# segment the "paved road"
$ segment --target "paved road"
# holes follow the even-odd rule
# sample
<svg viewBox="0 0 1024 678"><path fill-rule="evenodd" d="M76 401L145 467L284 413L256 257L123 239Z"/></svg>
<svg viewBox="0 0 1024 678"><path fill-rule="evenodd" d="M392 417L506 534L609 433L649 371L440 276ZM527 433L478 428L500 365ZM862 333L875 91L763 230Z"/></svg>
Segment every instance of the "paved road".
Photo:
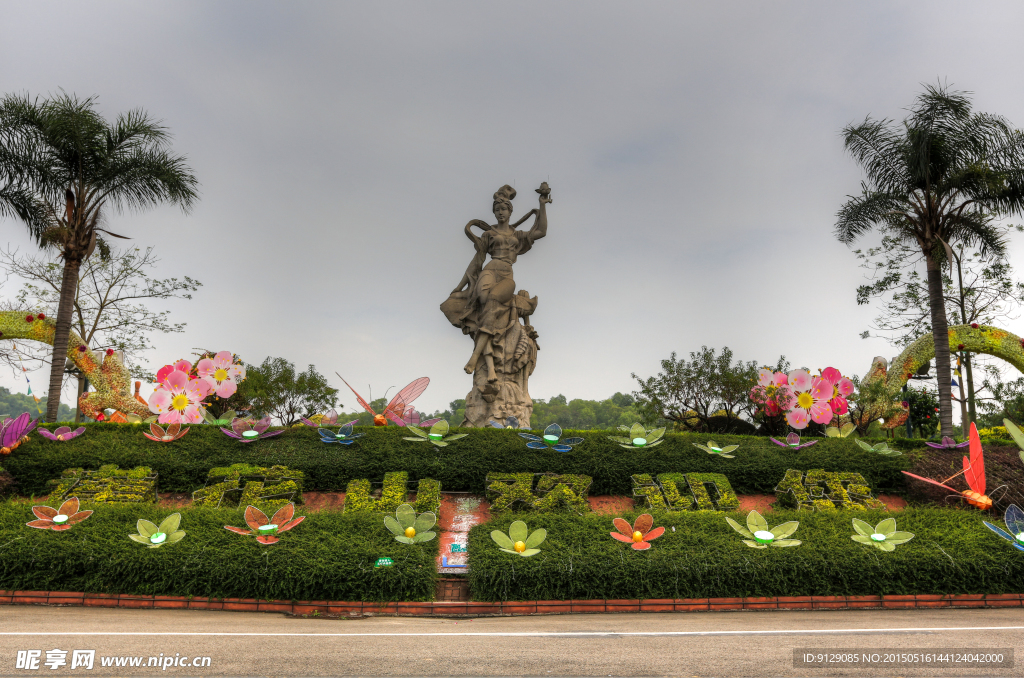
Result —
<svg viewBox="0 0 1024 678"><path fill-rule="evenodd" d="M711 613L588 615L472 619L372 618L351 620L297 619L268 613L0 606L0 676L17 675L250 676L441 675L742 676L869 676L1024 675L1024 614L1019 609L871 611L774 611ZM793 648L854 648L861 652L888 649L921 649L1016 648L1021 651L1015 668L954 670L935 668L884 667L839 669L793 668ZM146 668L149 656L210 656L209 667ZM35 671L15 669L17 650L41 650L40 667ZM141 656L141 668L100 667L102 656ZM70 669L74 649L96 650L93 670ZM66 665L53 670L44 665L47 650L68 650Z"/></svg>

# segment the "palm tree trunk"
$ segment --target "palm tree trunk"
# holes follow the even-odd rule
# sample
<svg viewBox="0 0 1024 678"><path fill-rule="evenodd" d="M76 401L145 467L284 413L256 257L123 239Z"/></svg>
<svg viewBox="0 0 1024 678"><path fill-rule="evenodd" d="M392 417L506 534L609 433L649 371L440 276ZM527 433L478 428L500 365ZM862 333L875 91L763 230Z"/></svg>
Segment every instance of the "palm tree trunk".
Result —
<svg viewBox="0 0 1024 678"><path fill-rule="evenodd" d="M936 373L939 398L941 436L953 436L952 419L950 351L947 321L942 286L940 265L930 252L926 253L929 299L936 360Z"/></svg>
<svg viewBox="0 0 1024 678"><path fill-rule="evenodd" d="M67 355L75 298L79 277L80 260L70 259L65 262L56 320L46 414L46 421L51 422L57 421L64 371Z"/></svg>

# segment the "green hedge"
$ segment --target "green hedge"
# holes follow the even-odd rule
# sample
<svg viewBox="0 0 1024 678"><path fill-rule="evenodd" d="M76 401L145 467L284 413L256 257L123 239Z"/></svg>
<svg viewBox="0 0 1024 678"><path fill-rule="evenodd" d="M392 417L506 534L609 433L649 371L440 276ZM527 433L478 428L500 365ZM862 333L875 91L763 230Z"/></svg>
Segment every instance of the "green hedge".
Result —
<svg viewBox="0 0 1024 678"><path fill-rule="evenodd" d="M38 530L24 525L35 518L28 503L0 502L0 590L45 590L209 597L227 597L289 600L384 601L417 601L435 598L438 539L415 545L398 544L384 526L381 515L321 511L309 514L301 524L282 535L278 544L264 546L247 537L224 530L224 525L245 526L241 510L202 508L181 509L181 528L188 533L181 542L150 549L129 539L140 517L156 523L175 511L148 505L83 504L83 508L96 510L89 518L66 531ZM381 555L394 559L394 567L374 569L374 564ZM295 514L304 515L300 506Z"/></svg>
<svg viewBox="0 0 1024 678"><path fill-rule="evenodd" d="M723 515L688 512L655 512L655 525L668 527L647 551L636 551L608 536L614 530L610 515L506 514L471 529L469 540L471 593L476 601L599 599L636 599L842 595L1011 593L1024 591L1024 556L982 525L983 515L976 510L910 509L896 513L839 511L830 513L774 511L766 515L771 527L793 519L801 523L793 537L804 542L798 547L755 549L743 545L741 536L728 526ZM916 538L888 553L852 541L854 515L874 525L886 517L895 517L899 530L915 533ZM507 532L510 522L523 519L531 530L544 527L548 534L537 555L526 558L501 552L489 535L495 529ZM746 514L730 514L742 524ZM623 515L632 522L638 512Z"/></svg>
<svg viewBox="0 0 1024 678"><path fill-rule="evenodd" d="M691 434L669 434L661 446L628 450L609 440L607 431L572 432L585 440L570 453L530 450L514 431L491 429L461 429L469 436L442 448L402 440L404 431L396 427L358 429L367 434L350 446L323 444L314 428L291 428L282 435L252 443L241 443L222 434L216 427L197 425L182 439L167 444L148 441L138 425L90 424L85 434L68 442L52 442L35 435L2 462L14 477L22 494L46 494L46 481L58 477L65 469L79 467L94 469L104 464L116 464L122 468L147 466L159 473L160 491L191 492L204 485L209 469L241 462L262 466L282 465L305 473L304 491L342 491L352 479L367 479L379 484L387 472L407 471L411 481L430 478L440 481L445 491L484 492L487 473L544 472L592 476L591 495L632 495L631 474L685 472L724 473L737 493L771 493L790 468L861 472L874 492L890 492L904 487L903 469L911 468L908 456L885 457L862 450L851 439L825 439L796 453L778 446L763 437ZM733 460L702 452L691 444L713 438L722 444L740 444Z"/></svg>

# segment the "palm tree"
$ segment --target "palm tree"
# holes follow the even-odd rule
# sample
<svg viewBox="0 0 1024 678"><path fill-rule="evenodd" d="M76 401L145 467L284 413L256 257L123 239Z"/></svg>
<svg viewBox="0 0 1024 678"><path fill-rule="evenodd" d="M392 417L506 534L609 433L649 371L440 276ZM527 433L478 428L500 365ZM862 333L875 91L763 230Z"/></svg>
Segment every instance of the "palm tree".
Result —
<svg viewBox="0 0 1024 678"><path fill-rule="evenodd" d="M1001 116L972 112L968 93L949 91L943 86L926 86L901 124L868 118L861 124L847 126L842 132L845 148L863 168L867 178L859 196L851 196L838 212L835 233L840 241L849 245L873 227L919 248L926 261L929 303L935 347L942 435L952 435L950 352L941 273L941 266L953 259L949 244L955 242L979 249L980 253L1001 256L1006 248L1000 232L992 223L993 218L1020 212L1024 206L1024 134L1012 128Z"/></svg>
<svg viewBox="0 0 1024 678"><path fill-rule="evenodd" d="M56 318L46 420L56 420L80 266L98 247L103 254L109 250L100 233L123 238L100 227L108 211L139 210L166 202L177 204L187 213L197 198L197 180L183 157L169 154L169 135L166 128L139 109L118 116L111 125L96 110L95 97L82 100L62 92L59 96L41 101L11 94L0 100L0 177L8 176L17 191L8 209L24 221L40 246L56 248L65 263Z"/></svg>

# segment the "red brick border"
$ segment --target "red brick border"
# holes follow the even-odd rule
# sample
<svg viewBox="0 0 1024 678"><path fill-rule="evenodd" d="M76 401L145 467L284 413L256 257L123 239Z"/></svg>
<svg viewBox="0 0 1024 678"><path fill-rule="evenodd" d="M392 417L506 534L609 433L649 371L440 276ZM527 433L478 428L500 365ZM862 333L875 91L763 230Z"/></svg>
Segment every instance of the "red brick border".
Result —
<svg viewBox="0 0 1024 678"><path fill-rule="evenodd" d="M43 591L0 591L0 605L35 605L82 606L160 609L198 609L271 612L311 616L325 615L354 617L371 616L503 616L586 613L657 612L684 612L752 610L903 609L1024 607L1024 594L910 595L864 596L813 596L746 598L538 601L482 602L451 602L439 601L376 603L372 602L304 601L266 601L251 599L205 599L185 597Z"/></svg>

